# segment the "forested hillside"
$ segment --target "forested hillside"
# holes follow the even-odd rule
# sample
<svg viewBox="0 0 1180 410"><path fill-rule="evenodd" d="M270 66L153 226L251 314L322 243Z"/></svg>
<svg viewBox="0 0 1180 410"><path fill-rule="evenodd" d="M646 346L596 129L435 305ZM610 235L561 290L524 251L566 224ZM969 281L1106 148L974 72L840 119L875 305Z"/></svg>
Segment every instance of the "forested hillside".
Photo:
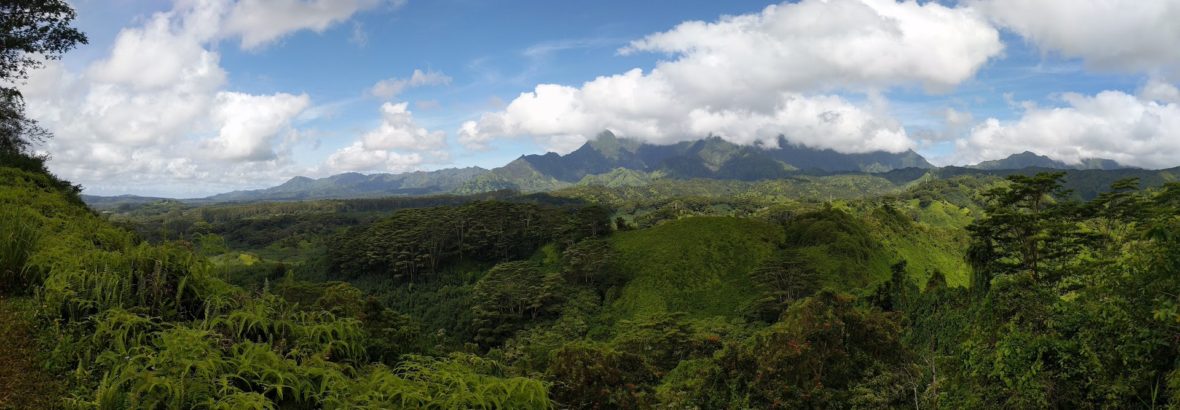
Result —
<svg viewBox="0 0 1180 410"><path fill-rule="evenodd" d="M316 180L298 176L277 187L191 200L128 196L85 197L80 186L50 173L51 157L40 149L52 134L26 115L23 94L13 87L88 38L70 25L76 16L70 1L0 2L0 409L1135 409L1180 408L1180 168L1147 170L1092 158L1074 166L1029 152L971 167L934 167L906 146L918 146L898 123L854 110L843 89L814 108L800 92L773 88L783 112L752 123L761 131L777 129L773 121L826 123L792 127L822 141L837 123L845 141L872 130L875 142L842 152L792 143L786 136L742 145L718 136L692 141L653 134L663 145L602 134L569 154L526 155L492 171L475 167L393 174L344 173ZM310 104L308 94L254 95L213 86L207 99L248 101L211 110L224 126L216 138L177 144L200 155L153 160L149 142L91 136L103 127L70 126L71 141L112 168L120 161L111 141L136 146L130 160L148 162L111 174L160 179L159 168L186 184L213 174L227 179L265 168L255 164L219 174L209 170L242 161L286 167L299 141L319 132L290 125L329 116L356 101ZM548 84L506 105L514 116L559 94L579 112L608 101L640 106L626 95L606 99L594 88L616 83L672 101L681 78L705 78L683 68L684 60L721 64L727 47L701 47L690 40L721 27L760 30L753 22L833 6L883 21L856 2L801 2L767 8L763 13L679 26L695 35L653 35L617 52L650 48L670 54L654 69L588 81L581 89ZM221 41L241 37L243 48L299 39L284 28L265 37L211 28L235 13L272 11L250 3L180 1L177 9L153 15L146 27L119 30L118 43L187 50L198 56L211 84L226 80L214 49ZM405 103L384 102L381 127L326 158L324 165L405 169L450 161L445 134L415 125ZM989 35L976 8L886 1L871 5L934 30L941 25ZM147 134L152 122L104 114L122 95L122 83L86 89L80 82L120 70L114 63L69 78L70 98L84 96L118 132ZM503 137L528 134L526 121L494 112L463 124L460 141L474 150ZM410 88L451 84L446 74L415 70L410 78L382 80L367 94L387 99ZM1164 103L1149 99L1171 85L1150 83L1118 104L1148 106L1137 132L1150 137ZM992 118L957 146L1050 125L1048 121L1010 127ZM743 113L740 100L702 109L684 101L696 121L715 122ZM875 85L865 97L884 112L883 75L913 67L883 65L883 73L848 71ZM1028 115L1082 117L1086 96L1069 95L1072 107L1040 111L1031 101L1021 105ZM344 4L293 2L276 14L315 17ZM299 24L324 36L357 10ZM875 61L893 40L849 36ZM138 84L179 90L185 105L198 106L199 85ZM887 26L872 26L925 46L946 42ZM675 114L645 118L633 112L637 124L663 129ZM537 123L558 132L570 118L549 113ZM792 47L761 33L751 50ZM940 89L957 84L917 77L903 83ZM287 115L263 109L281 99L295 106ZM576 41L540 47L592 51ZM353 22L356 46L364 48L364 24ZM820 44L839 52L845 29L838 36ZM443 110L439 100L422 100L415 107ZM948 108L945 123L957 118L972 116ZM953 24L935 24L939 18L962 13ZM783 78L779 60L767 72ZM125 94L146 108L144 95ZM835 78L815 90L837 89ZM585 124L610 117L586 115ZM1120 99L1110 90L1095 98Z"/></svg>
<svg viewBox="0 0 1180 410"><path fill-rule="evenodd" d="M1062 189L1062 173L1004 178L960 176L831 200L773 193L773 184L731 183L727 190L687 185L665 192L631 193L632 187L581 189L540 196L437 197L205 206L130 207L104 216L82 207L70 189L43 173L3 167L5 308L29 319L49 381L67 393L59 404L66 407L371 408L790 408L805 407L1072 408L1168 405L1176 394L1177 274L1180 267L1180 184L1142 190L1130 179L1085 202ZM847 192L825 179L817 191Z"/></svg>

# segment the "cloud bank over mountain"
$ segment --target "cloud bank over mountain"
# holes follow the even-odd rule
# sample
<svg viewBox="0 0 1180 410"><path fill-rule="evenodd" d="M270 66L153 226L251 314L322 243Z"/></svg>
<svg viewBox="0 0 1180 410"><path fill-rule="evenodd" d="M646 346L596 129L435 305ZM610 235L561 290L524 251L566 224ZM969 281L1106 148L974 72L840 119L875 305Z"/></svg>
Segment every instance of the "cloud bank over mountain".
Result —
<svg viewBox="0 0 1180 410"><path fill-rule="evenodd" d="M487 113L478 120L464 123L459 131L459 142L478 149L494 137L532 135L553 151L568 152L602 129L656 143L669 143L714 134L736 143L774 143L782 133L795 143L847 152L903 151L915 145L902 126L877 105L854 103L836 92L849 92L879 98L879 91L898 86L916 85L932 90L946 90L972 77L977 70L1003 50L999 32L974 10L911 2L839 0L829 1L809 0L770 6L758 13L725 17L715 22L687 21L668 31L645 36L619 51L624 54L651 52L670 56L650 70L634 69L618 75L601 76L578 87L544 83L512 100L504 111Z"/></svg>

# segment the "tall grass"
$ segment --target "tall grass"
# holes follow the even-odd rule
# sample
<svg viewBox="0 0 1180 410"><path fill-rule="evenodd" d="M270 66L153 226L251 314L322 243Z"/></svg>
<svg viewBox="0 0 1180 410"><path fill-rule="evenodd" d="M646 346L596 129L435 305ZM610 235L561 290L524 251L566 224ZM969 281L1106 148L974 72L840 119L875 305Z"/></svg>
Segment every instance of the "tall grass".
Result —
<svg viewBox="0 0 1180 410"><path fill-rule="evenodd" d="M37 218L24 209L0 209L0 292L23 292L28 290L27 284L30 278L26 275L27 263L36 247L37 242L41 236Z"/></svg>

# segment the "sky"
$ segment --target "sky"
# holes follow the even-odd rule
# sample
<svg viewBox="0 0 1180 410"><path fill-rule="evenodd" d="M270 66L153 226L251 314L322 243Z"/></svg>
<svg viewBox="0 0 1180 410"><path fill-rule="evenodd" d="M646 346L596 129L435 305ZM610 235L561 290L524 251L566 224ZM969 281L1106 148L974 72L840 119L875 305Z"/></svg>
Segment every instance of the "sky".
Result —
<svg viewBox="0 0 1180 410"><path fill-rule="evenodd" d="M50 156L50 170L84 187L84 194L189 197L273 186L295 176L321 177L344 172L401 172L472 166L495 168L525 154L572 151L603 131L660 145L716 135L739 144L774 143L781 134L793 143L845 152L916 150L937 165L971 164L1029 150L1070 163L1097 156L1148 169L1180 166L1180 0L978 0L938 1L852 0L745 1L681 0L565 2L545 1L429 0L70 0L79 14L75 23L91 40L32 74L21 86L30 115L56 136L37 149Z"/></svg>

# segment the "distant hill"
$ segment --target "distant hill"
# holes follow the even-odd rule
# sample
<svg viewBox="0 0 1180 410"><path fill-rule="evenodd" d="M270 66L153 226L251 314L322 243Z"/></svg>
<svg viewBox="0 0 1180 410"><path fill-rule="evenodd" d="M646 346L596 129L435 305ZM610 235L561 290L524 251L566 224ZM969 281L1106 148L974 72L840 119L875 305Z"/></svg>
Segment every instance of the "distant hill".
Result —
<svg viewBox="0 0 1180 410"><path fill-rule="evenodd" d="M215 202L235 202L246 201L323 199L435 194L452 192L462 184L490 171L477 167L453 168L432 171L422 171L398 174L374 174L346 173L318 179L299 176L295 177L280 185L266 189L238 191L215 195L203 200Z"/></svg>
<svg viewBox="0 0 1180 410"><path fill-rule="evenodd" d="M997 160L986 161L970 166L972 168L986 170L1011 170L1029 168L1062 169L1089 169L1108 170L1128 168L1113 160L1097 158L1084 159L1078 164L1073 165L1031 152L1026 151Z"/></svg>
<svg viewBox="0 0 1180 410"><path fill-rule="evenodd" d="M107 196L86 195L79 195L83 201L91 207L97 210L107 210L116 209L122 207L156 203L164 201L178 201L174 199L158 197L150 197L131 195Z"/></svg>
<svg viewBox="0 0 1180 410"><path fill-rule="evenodd" d="M1073 192L1078 198L1088 200L1103 192L1107 192L1112 183L1124 179L1137 178L1141 187L1157 187L1167 183L1180 182L1180 167L1157 170L1150 170L1135 168L1105 169L1063 169L1036 167L1018 169L984 170L972 168L950 166L929 171L932 177L945 179L963 175L989 175L999 177L1006 177L1010 175L1023 175L1030 176L1045 172L1065 172L1063 187Z"/></svg>

